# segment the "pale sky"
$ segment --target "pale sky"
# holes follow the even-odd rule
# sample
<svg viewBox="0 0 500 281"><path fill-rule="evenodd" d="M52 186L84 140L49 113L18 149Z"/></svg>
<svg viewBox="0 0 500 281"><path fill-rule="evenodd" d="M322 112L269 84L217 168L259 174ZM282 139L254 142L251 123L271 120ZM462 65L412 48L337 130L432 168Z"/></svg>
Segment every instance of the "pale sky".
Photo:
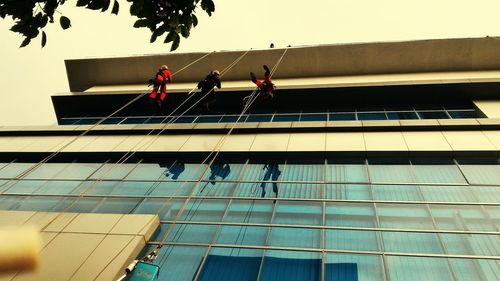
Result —
<svg viewBox="0 0 500 281"><path fill-rule="evenodd" d="M448 38L500 36L500 0L421 0L417 1L399 0L311 0L307 1L287 0L214 0L217 9L211 18L203 12L198 10L199 25L191 31L191 37L182 40L178 52L225 50L245 50L251 48L267 48L272 41L276 47L323 44L328 44ZM56 123L50 96L55 93L65 92L69 90L63 59L73 58L102 57L168 53L170 45L163 44L160 37L155 44L149 44L150 30L133 28L134 18L129 15L129 3L125 0L119 0L121 7L119 16L110 15L110 11L102 13L72 6L77 1L69 1L58 10L71 19L72 27L64 32L59 26L58 22L45 28L48 38L47 46L41 50L40 44L41 36L33 40L28 47L20 49L21 36L8 30L12 24L11 20L0 20L0 126L35 125L50 125Z"/></svg>

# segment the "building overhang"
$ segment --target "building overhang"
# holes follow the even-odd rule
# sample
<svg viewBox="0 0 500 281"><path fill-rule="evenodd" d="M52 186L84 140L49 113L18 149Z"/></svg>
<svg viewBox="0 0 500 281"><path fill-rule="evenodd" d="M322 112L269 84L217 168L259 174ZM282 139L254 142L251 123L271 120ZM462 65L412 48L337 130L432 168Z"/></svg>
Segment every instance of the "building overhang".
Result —
<svg viewBox="0 0 500 281"><path fill-rule="evenodd" d="M370 43L335 45L325 45L305 47L292 47L288 49L274 75L275 80L286 85L288 80L303 84L309 79L314 79L320 84L325 82L320 79L327 79L330 86L336 82L351 83L355 82L366 83L371 79L380 79L369 83L380 83L389 82L396 77L401 77L413 74L433 75L431 73L457 73L493 70L500 70L500 39L488 38L472 38ZM136 85L145 85L161 64L168 64L173 73L194 62L209 53L202 52L198 53L168 54L112 58L75 59L65 61L70 88L74 92L82 92L97 86ZM251 50L223 76L226 86L243 87L253 87L248 80L250 70L260 75L264 63L272 67L284 53L285 49L267 49L265 50ZM205 77L208 72L215 69L223 70L247 51L225 51L211 53L174 76L174 82L184 89ZM397 74L401 76L384 77L389 74ZM407 77L403 81L415 79Z"/></svg>

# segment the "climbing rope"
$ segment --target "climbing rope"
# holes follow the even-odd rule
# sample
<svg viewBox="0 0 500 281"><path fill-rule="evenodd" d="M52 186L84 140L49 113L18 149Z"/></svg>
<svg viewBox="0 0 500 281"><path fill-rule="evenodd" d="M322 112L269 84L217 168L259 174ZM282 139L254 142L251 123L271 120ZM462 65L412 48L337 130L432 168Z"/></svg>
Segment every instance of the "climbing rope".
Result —
<svg viewBox="0 0 500 281"><path fill-rule="evenodd" d="M211 158L211 159L207 166L209 167L213 164L220 152L220 150L236 126L238 122L244 114L256 100L258 96L258 89L253 91L245 105L236 122L232 126L226 135L222 138L219 141L206 158L202 162L199 167L201 167L205 163ZM208 170L207 168L200 177L196 186L195 186L185 202L178 212L172 223L166 231L161 241L156 248L159 249L166 244L165 242L169 235L172 231L177 221L183 213L184 210L187 206L193 196L194 192L198 189L196 187L200 185L201 181L206 175ZM277 69L288 49L287 47L283 53L274 66L270 74L272 76ZM165 255L160 262L160 264L165 261L168 257L170 253ZM198 209L204 199L205 198L201 198L199 203L194 212ZM173 198L173 194L167 201L164 205L165 208L168 202ZM194 209L190 209L186 217L189 218L190 213ZM180 227L174 236L175 237L179 231L183 231ZM163 210L163 206L162 209L157 213L161 213ZM191 204L194 208L195 203ZM210 157L215 154L212 158ZM215 240L216 235L214 235Z"/></svg>

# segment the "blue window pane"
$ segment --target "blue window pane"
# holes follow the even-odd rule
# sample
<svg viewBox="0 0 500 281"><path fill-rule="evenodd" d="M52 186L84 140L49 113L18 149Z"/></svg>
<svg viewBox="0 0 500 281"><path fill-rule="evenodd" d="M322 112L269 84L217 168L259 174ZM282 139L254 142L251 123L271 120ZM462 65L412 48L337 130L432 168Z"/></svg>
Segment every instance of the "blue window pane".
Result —
<svg viewBox="0 0 500 281"><path fill-rule="evenodd" d="M245 122L247 115L240 116L242 117L240 119L238 115L226 115L228 116L223 116L220 121L222 123L226 123L241 122Z"/></svg>
<svg viewBox="0 0 500 281"><path fill-rule="evenodd" d="M163 123L163 121L167 118L165 117L152 117L148 119L145 123L146 124L158 124Z"/></svg>
<svg viewBox="0 0 500 281"><path fill-rule="evenodd" d="M325 255L325 281L356 280L363 281L367 280L374 281L386 281L382 257L378 255L365 255L343 254L337 254L339 253L331 254L329 253ZM414 280L410 278L409 280Z"/></svg>
<svg viewBox="0 0 500 281"><path fill-rule="evenodd" d="M487 207L468 205L470 206L461 206L457 205L453 206L437 205L430 205L431 211L436 223L437 229L456 230L466 230L489 231L496 231L496 226L487 217L493 218L496 214L500 214L500 207ZM500 220L496 219L494 220L498 222Z"/></svg>
<svg viewBox="0 0 500 281"><path fill-rule="evenodd" d="M193 122L196 118L196 116L182 116L184 117L180 117L173 120L175 120L174 123L193 123Z"/></svg>
<svg viewBox="0 0 500 281"><path fill-rule="evenodd" d="M127 214L133 212L134 209L138 207L138 206L142 201L142 199L128 199L122 198L118 199L114 198L106 198L101 200L95 207L92 211L94 213L118 213Z"/></svg>
<svg viewBox="0 0 500 281"><path fill-rule="evenodd" d="M388 112L386 113L389 120L399 120L414 119L418 119L418 117L416 113L414 112L409 111L405 112Z"/></svg>
<svg viewBox="0 0 500 281"><path fill-rule="evenodd" d="M357 113L358 119L359 120L387 120L387 117L384 112L359 112Z"/></svg>
<svg viewBox="0 0 500 281"><path fill-rule="evenodd" d="M337 121L352 120L356 120L356 116L355 113L333 113L329 115L329 120L332 121Z"/></svg>
<svg viewBox="0 0 500 281"><path fill-rule="evenodd" d="M62 118L58 120L58 124L61 125L72 125L76 123L76 122L80 120L79 119L69 118Z"/></svg>
<svg viewBox="0 0 500 281"><path fill-rule="evenodd" d="M321 280L321 258L319 253L287 251L282 251L268 250L266 253L262 267L262 271L259 280L267 281L276 280L299 281L314 281Z"/></svg>
<svg viewBox="0 0 500 281"><path fill-rule="evenodd" d="M327 249L342 250L349 250L372 251L379 251L378 235L376 231L340 230L326 230L326 237L325 244Z"/></svg>
<svg viewBox="0 0 500 281"><path fill-rule="evenodd" d="M221 117L222 116L200 116L194 121L197 123L218 123L220 121Z"/></svg>
<svg viewBox="0 0 500 281"><path fill-rule="evenodd" d="M186 206L178 220L183 221L209 221L207 222L219 221L221 220L225 210L227 206L227 200L208 200L204 201L200 204L199 200L192 200L186 204Z"/></svg>
<svg viewBox="0 0 500 281"><path fill-rule="evenodd" d="M371 191L371 185L341 184L327 184L325 188L326 188L326 195L327 199L351 200L372 200Z"/></svg>
<svg viewBox="0 0 500 281"><path fill-rule="evenodd" d="M169 234L167 238L167 242L174 242L197 243L211 243L214 235L216 234L218 227L217 225L205 225L183 224L175 224L172 230Z"/></svg>
<svg viewBox="0 0 500 281"><path fill-rule="evenodd" d="M321 229L297 228L275 227L271 227L271 234L269 244L271 246L297 247L308 248L320 248L321 234Z"/></svg>
<svg viewBox="0 0 500 281"><path fill-rule="evenodd" d="M186 196L191 195L192 191L196 184L196 182L175 182L169 181L171 182L160 182L154 183L154 190L151 191L150 195L155 196Z"/></svg>
<svg viewBox="0 0 500 281"><path fill-rule="evenodd" d="M121 179L127 175L137 164L122 163L118 164L119 163L114 163L112 164L105 164L95 172L88 178L93 179L114 179L116 180Z"/></svg>
<svg viewBox="0 0 500 281"><path fill-rule="evenodd" d="M81 119L75 123L73 124L76 125L88 125L95 124L101 120L103 118L83 118Z"/></svg>
<svg viewBox="0 0 500 281"><path fill-rule="evenodd" d="M272 118L272 115L249 115L246 121L244 122L270 122Z"/></svg>
<svg viewBox="0 0 500 281"><path fill-rule="evenodd" d="M461 118L477 118L482 117L475 111L454 111L448 110L448 112L452 118L456 119Z"/></svg>
<svg viewBox="0 0 500 281"><path fill-rule="evenodd" d="M424 199L421 194L419 186L411 185L372 185L373 190L375 199L383 201L387 200L388 201L423 201Z"/></svg>
<svg viewBox="0 0 500 281"><path fill-rule="evenodd" d="M392 281L415 280L429 280L452 281L454 279L450 271L449 265L445 258L410 257L400 256L387 256L388 268Z"/></svg>
<svg viewBox="0 0 500 281"><path fill-rule="evenodd" d="M381 227L396 228L425 229L433 229L433 223L429 213L425 205L392 204L377 204L377 208Z"/></svg>
<svg viewBox="0 0 500 281"><path fill-rule="evenodd" d="M376 221L375 212L373 204L369 203L360 203L356 204L335 202L336 203L327 203L326 208L326 224L330 226L364 227L376 227Z"/></svg>
<svg viewBox="0 0 500 281"><path fill-rule="evenodd" d="M418 115L419 115L421 119L449 119L448 115L444 112L446 111L418 111Z"/></svg>
<svg viewBox="0 0 500 281"><path fill-rule="evenodd" d="M327 121L327 114L307 114L303 113L300 118L300 121Z"/></svg>
<svg viewBox="0 0 500 281"><path fill-rule="evenodd" d="M284 122L299 121L300 115L301 114L275 114L275 115L272 121L275 122Z"/></svg>
<svg viewBox="0 0 500 281"><path fill-rule="evenodd" d="M465 185L466 181L462 174L456 165L445 165L447 164L439 165L429 165L423 164L421 165L412 165L417 182L424 183L461 183Z"/></svg>
<svg viewBox="0 0 500 281"><path fill-rule="evenodd" d="M500 184L500 165L496 164L497 165L476 165L460 164L461 168L465 176L471 184Z"/></svg>
<svg viewBox="0 0 500 281"><path fill-rule="evenodd" d="M276 183L262 183L261 186L262 190L265 190L267 195L261 196L265 197L295 198L316 199L321 198L324 185L322 184L308 184ZM271 185L273 186L271 194Z"/></svg>
<svg viewBox="0 0 500 281"><path fill-rule="evenodd" d="M237 226L223 226L216 242L218 244L225 244L248 245L265 245L267 236L269 229L268 227Z"/></svg>
<svg viewBox="0 0 500 281"><path fill-rule="evenodd" d="M158 281L176 281L193 280L206 252L206 248L204 247L167 246L163 246L160 251L157 258L154 263L161 267L161 272ZM151 245L151 246L144 250L139 257L140 259L153 250L156 246Z"/></svg>
<svg viewBox="0 0 500 281"><path fill-rule="evenodd" d="M367 169L365 164L328 164L326 171L327 172L325 181L332 182L340 183L344 182L363 183L369 183Z"/></svg>
<svg viewBox="0 0 500 281"><path fill-rule="evenodd" d="M110 117L106 119L100 124L117 124L123 121L126 118L118 117Z"/></svg>
<svg viewBox="0 0 500 281"><path fill-rule="evenodd" d="M0 178L13 178L28 170L30 168L36 164L33 163L11 163L1 169L0 172Z"/></svg>
<svg viewBox="0 0 500 281"><path fill-rule="evenodd" d="M130 118L126 118L121 124L142 124L146 122L149 118L147 116L146 118L140 117L128 117Z"/></svg>
<svg viewBox="0 0 500 281"><path fill-rule="evenodd" d="M469 187L465 186L429 186L420 186L420 189L426 201L443 202L475 202L474 197Z"/></svg>
<svg viewBox="0 0 500 281"><path fill-rule="evenodd" d="M301 202L286 201L278 203L276 207L276 211L274 221L275 224L283 224L322 225L322 204L313 202L307 203Z"/></svg>
<svg viewBox="0 0 500 281"><path fill-rule="evenodd" d="M324 176L323 174L324 168L324 164L315 164L306 163L302 164L286 164L285 169L281 178L281 180L288 181L323 181Z"/></svg>
<svg viewBox="0 0 500 281"><path fill-rule="evenodd" d="M261 223L268 223L270 222L274 205L271 201L251 200L253 201L239 200L234 200L228 208L228 212L223 221L234 222Z"/></svg>
<svg viewBox="0 0 500 281"><path fill-rule="evenodd" d="M444 251L440 244L439 239L436 233L422 233L400 232L382 232L382 238L383 236L385 250L389 252L416 253L425 253L440 254L444 254Z"/></svg>
<svg viewBox="0 0 500 281"><path fill-rule="evenodd" d="M202 281L225 280L254 281L257 280L262 258L262 251L252 249L216 248L211 251L206 260L199 278Z"/></svg>

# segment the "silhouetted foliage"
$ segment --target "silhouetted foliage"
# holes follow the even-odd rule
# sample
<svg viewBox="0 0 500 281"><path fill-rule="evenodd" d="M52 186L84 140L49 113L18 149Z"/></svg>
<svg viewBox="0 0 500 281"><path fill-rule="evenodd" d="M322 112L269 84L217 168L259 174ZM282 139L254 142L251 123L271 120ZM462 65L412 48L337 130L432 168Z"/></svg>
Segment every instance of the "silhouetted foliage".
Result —
<svg viewBox="0 0 500 281"><path fill-rule="evenodd" d="M180 43L181 37L188 38L190 34L190 30L198 24L198 20L195 14L197 8L202 8L210 17L215 10L215 6L212 0L125 0L132 3L130 10L131 15L138 18L134 25L137 28L148 28L152 34L149 42L154 42L159 37L165 36L164 43L168 43L172 42L171 51L177 49ZM58 17L61 28L65 30L71 27L71 20L56 10L59 6L70 2L74 3L75 1L59 0L2 0L0 3L0 17L4 19L9 16L13 18L15 22L10 30L22 34L24 39L20 47L25 47L42 32L42 39L41 44L43 48L47 41L47 36L43 29L48 23L54 23L54 17ZM118 14L120 7L118 0L76 0L76 5L76 6L98 11L104 12L108 10L112 4L111 14Z"/></svg>

